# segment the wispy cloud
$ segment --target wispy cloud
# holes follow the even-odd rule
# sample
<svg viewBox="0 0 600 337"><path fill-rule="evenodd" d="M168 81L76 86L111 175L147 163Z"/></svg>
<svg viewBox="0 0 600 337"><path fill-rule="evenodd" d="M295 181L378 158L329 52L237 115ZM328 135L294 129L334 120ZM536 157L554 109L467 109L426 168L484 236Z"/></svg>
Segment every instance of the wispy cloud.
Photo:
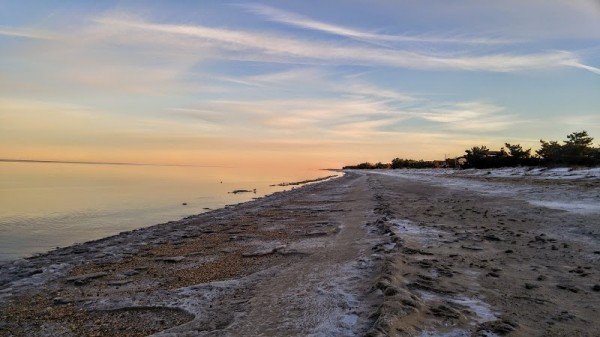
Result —
<svg viewBox="0 0 600 337"><path fill-rule="evenodd" d="M276 88L279 90L287 90L295 93L310 92L337 96L350 97L354 100L358 99L363 100L393 102L405 104L411 104L421 99L414 95L378 85L362 80L355 76L351 75L343 76L319 67L292 67L287 70L266 73L258 75L248 76L227 80L232 82L254 87L265 88Z"/></svg>
<svg viewBox="0 0 600 337"><path fill-rule="evenodd" d="M204 120L217 116L222 123L227 123L230 132L233 127L240 132L253 132L257 129L264 136L283 131L305 136L309 133L317 132L322 136L330 135L330 130L337 129L344 129L356 123L362 123L366 126L376 126L382 123L388 123L410 117L381 102L359 99L291 99L240 101L235 100L200 102L188 108L174 110L179 113L183 111L190 117L195 117ZM227 117L234 111L236 115L235 121ZM362 137L362 132L353 133L353 137ZM364 133L372 129L363 129Z"/></svg>
<svg viewBox="0 0 600 337"><path fill-rule="evenodd" d="M573 60L567 60L566 62L565 60L565 65L583 69L599 75L600 75L600 68L595 67L577 62Z"/></svg>
<svg viewBox="0 0 600 337"><path fill-rule="evenodd" d="M222 113L212 110L203 109L187 108L169 108L169 114L186 118L190 118L214 125L224 122L225 118Z"/></svg>
<svg viewBox="0 0 600 337"><path fill-rule="evenodd" d="M412 103L419 100L416 96L406 93L400 92L386 88L380 87L369 83L353 80L355 81L343 81L339 84L333 85L337 91L353 95L363 99L377 99L390 100L402 103Z"/></svg>
<svg viewBox="0 0 600 337"><path fill-rule="evenodd" d="M503 113L505 109L499 106L483 102L465 102L446 104L441 104L437 107L428 108L425 112L416 112L416 116L423 119L443 125L444 128L454 130L485 132L503 130L517 123L516 117Z"/></svg>
<svg viewBox="0 0 600 337"><path fill-rule="evenodd" d="M305 67L296 68L270 73L246 77L246 80L254 82L264 83L270 83L278 85L282 85L288 83L312 83L324 80L324 73L317 68Z"/></svg>
<svg viewBox="0 0 600 337"><path fill-rule="evenodd" d="M427 102L427 107L400 108L388 101L353 98L339 99L296 99L240 101L233 100L223 101L200 102L189 108L172 109L182 116L198 120L202 122L209 121L218 125L224 124L222 130L235 131L237 135L260 132L262 138L277 137L284 133L292 138L309 139L315 136L325 140L333 140L350 141L375 139L399 132L410 132L414 130L413 120L424 120L429 123L419 126L420 132L455 133L478 135L504 130L515 125L526 122L521 117L506 113L504 107L485 102L474 101L450 103L442 102ZM230 120L227 116L235 110L236 120Z"/></svg>
<svg viewBox="0 0 600 337"><path fill-rule="evenodd" d="M48 40L56 38L56 36L47 32L36 31L27 29L19 29L3 27L0 27L0 36L5 36L22 38L37 39L44 40Z"/></svg>
<svg viewBox="0 0 600 337"><path fill-rule="evenodd" d="M96 18L98 23L120 30L121 38L127 38L127 31L150 32L169 35L173 37L192 38L197 41L181 41L178 45L187 46L190 53L198 46L206 47L199 42L210 42L212 47L223 51L219 56L227 58L288 63L340 64L374 66L385 66L417 69L440 70L453 70L507 72L568 66L582 63L574 53L563 51L557 51L528 54L498 54L476 55L428 54L407 50L372 47L351 46L306 40L274 34L234 30L197 25L180 25L151 23L138 19L111 17ZM169 44L178 43L171 39L162 40L156 37L152 41L156 45L163 41Z"/></svg>
<svg viewBox="0 0 600 337"><path fill-rule="evenodd" d="M260 4L243 4L242 6L251 12L262 16L271 21L297 27L345 37L367 42L378 44L382 42L405 42L428 43L453 44L504 44L522 42L515 40L487 37L436 36L418 35L420 36L379 34L360 30L348 27L328 23L320 21L298 14Z"/></svg>

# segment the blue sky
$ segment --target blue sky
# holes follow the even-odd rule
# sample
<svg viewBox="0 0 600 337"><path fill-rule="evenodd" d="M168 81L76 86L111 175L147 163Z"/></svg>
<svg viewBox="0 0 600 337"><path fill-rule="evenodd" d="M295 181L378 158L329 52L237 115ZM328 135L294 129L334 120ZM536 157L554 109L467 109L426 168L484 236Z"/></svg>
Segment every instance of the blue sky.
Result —
<svg viewBox="0 0 600 337"><path fill-rule="evenodd" d="M0 157L21 159L130 161L217 165L274 165L336 166L363 161L389 161L395 157L434 159L459 155L474 144L497 148L508 142L536 148L539 139L563 140L572 131L585 130L600 140L600 1L512 0L499 2L485 1L254 1L0 1Z"/></svg>

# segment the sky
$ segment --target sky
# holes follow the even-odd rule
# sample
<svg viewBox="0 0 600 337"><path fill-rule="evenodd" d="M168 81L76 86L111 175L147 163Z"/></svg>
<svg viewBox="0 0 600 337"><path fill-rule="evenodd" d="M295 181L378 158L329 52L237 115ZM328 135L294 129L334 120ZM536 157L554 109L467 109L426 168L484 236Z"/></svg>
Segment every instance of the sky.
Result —
<svg viewBox="0 0 600 337"><path fill-rule="evenodd" d="M387 162L396 157L431 160L459 156L472 146L500 147L507 142L537 149L540 140L564 140L569 133L586 129L600 145L600 0L406 1L401 0L291 1L0 1L0 158L236 166L329 168L366 161Z"/></svg>

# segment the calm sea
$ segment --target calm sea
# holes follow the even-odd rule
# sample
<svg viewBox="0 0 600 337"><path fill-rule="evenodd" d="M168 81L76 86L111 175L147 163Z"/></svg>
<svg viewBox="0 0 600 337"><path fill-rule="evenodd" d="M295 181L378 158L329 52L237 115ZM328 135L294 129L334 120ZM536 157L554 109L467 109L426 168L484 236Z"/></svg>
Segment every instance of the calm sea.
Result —
<svg viewBox="0 0 600 337"><path fill-rule="evenodd" d="M246 201L289 188L269 186L276 183L297 181L331 175L331 171L307 170L268 172L243 168L187 167L86 164L0 162L0 261L29 256L55 248L109 236L120 232L178 219L228 205ZM227 193L239 189L256 189L256 193Z"/></svg>

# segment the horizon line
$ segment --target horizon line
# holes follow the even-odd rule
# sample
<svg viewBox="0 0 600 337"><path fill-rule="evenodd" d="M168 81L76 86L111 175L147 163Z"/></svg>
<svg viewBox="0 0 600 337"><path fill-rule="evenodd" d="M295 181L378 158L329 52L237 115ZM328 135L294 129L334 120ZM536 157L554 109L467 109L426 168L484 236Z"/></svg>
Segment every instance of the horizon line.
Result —
<svg viewBox="0 0 600 337"><path fill-rule="evenodd" d="M0 162L29 163L39 163L62 164L72 164L95 165L105 165L138 166L160 166L183 167L199 167L230 168L230 166L208 165L177 164L169 164L147 163L118 162L112 162L90 161L77 161L55 160L48 160L26 159L14 159L0 158Z"/></svg>

